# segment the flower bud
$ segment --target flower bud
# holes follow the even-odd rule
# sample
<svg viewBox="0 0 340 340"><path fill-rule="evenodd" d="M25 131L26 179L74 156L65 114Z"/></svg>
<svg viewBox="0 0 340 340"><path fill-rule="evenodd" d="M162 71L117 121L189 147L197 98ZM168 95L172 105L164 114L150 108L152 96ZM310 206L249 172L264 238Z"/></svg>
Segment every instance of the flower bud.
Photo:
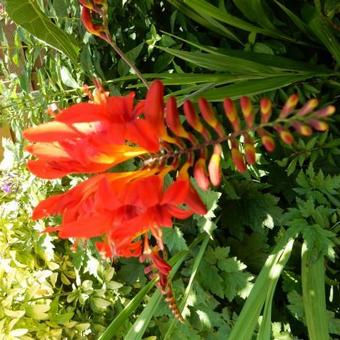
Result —
<svg viewBox="0 0 340 340"><path fill-rule="evenodd" d="M290 145L291 144L294 142L294 139L291 133L282 127L281 125L277 124L275 127L276 131L278 132L280 137L283 142Z"/></svg>
<svg viewBox="0 0 340 340"><path fill-rule="evenodd" d="M175 97L170 97L166 105L166 121L167 125L174 134L181 137L185 138L190 139L190 137L187 131L185 130L180 122L179 118L179 114L177 108L176 100Z"/></svg>
<svg viewBox="0 0 340 340"><path fill-rule="evenodd" d="M273 139L265 129L261 128L257 130L257 134L260 136L262 144L267 151L270 152L274 151L275 147L275 143Z"/></svg>
<svg viewBox="0 0 340 340"><path fill-rule="evenodd" d="M216 132L222 138L225 134L224 130L221 124L218 120L215 113L210 105L205 98L200 98L198 102L201 113L204 119Z"/></svg>
<svg viewBox="0 0 340 340"><path fill-rule="evenodd" d="M209 189L210 185L209 177L208 172L206 168L206 163L205 158L201 157L196 163L194 169L194 177L198 185L201 189L205 191Z"/></svg>
<svg viewBox="0 0 340 340"><path fill-rule="evenodd" d="M236 148L232 148L231 152L232 160L237 170L242 173L246 171L247 169L247 168L242 155L240 151Z"/></svg>
<svg viewBox="0 0 340 340"><path fill-rule="evenodd" d="M210 134L204 127L198 117L196 113L192 103L188 100L186 100L183 105L183 107L184 113L188 123L197 131L201 134L202 134L205 140L210 140Z"/></svg>
<svg viewBox="0 0 340 340"><path fill-rule="evenodd" d="M254 145L250 143L246 143L244 147L245 151L245 155L247 163L250 165L254 164L256 161L256 151Z"/></svg>
<svg viewBox="0 0 340 340"><path fill-rule="evenodd" d="M221 163L221 159L222 149L220 144L216 144L214 147L214 151L212 156L209 162L208 168L210 180L213 186L216 186L220 185L222 178Z"/></svg>
<svg viewBox="0 0 340 340"><path fill-rule="evenodd" d="M317 99L310 99L298 112L297 114L301 116L303 116L311 112L317 107L319 102L318 101Z"/></svg>
<svg viewBox="0 0 340 340"><path fill-rule="evenodd" d="M297 94L294 94L290 96L286 102L279 115L280 118L284 118L286 117L293 111L299 100L299 98Z"/></svg>
<svg viewBox="0 0 340 340"><path fill-rule="evenodd" d="M228 98L224 100L224 109L226 116L230 122L233 128L234 132L236 132L240 131L240 124L237 111L234 103L230 98Z"/></svg>
<svg viewBox="0 0 340 340"><path fill-rule="evenodd" d="M260 103L261 119L261 123L263 124L268 123L269 120L271 116L272 110L272 104L269 98L261 98Z"/></svg>
<svg viewBox="0 0 340 340"><path fill-rule="evenodd" d="M254 123L254 115L252 105L249 97L245 96L244 96L240 98L240 103L243 115L245 119L246 123L249 128L253 127Z"/></svg>
<svg viewBox="0 0 340 340"><path fill-rule="evenodd" d="M310 136L313 132L311 128L307 125L300 122L293 122L292 126L293 126L297 133L298 133L303 136Z"/></svg>
<svg viewBox="0 0 340 340"><path fill-rule="evenodd" d="M331 105L328 106L322 109L315 112L315 114L319 117L327 117L334 114L336 110L335 106Z"/></svg>
<svg viewBox="0 0 340 340"><path fill-rule="evenodd" d="M313 127L313 129L317 130L322 132L328 130L329 127L327 123L326 122L314 119L308 121L308 124Z"/></svg>

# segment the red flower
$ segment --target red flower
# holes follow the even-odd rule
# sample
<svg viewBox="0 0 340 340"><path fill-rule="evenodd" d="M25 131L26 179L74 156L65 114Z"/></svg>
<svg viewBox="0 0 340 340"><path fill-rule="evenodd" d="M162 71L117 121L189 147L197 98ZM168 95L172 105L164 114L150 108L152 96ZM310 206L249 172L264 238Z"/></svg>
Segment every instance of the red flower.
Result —
<svg viewBox="0 0 340 340"><path fill-rule="evenodd" d="M72 173L97 173L105 170L128 159L136 157L149 152L157 152L160 147L159 141L160 133L164 130L159 122L163 119L163 112L159 105L159 100L153 105L149 98L162 98L162 89L155 83L149 91L146 102L148 107L144 111L145 105L144 100L134 107L134 93L124 97L108 97L101 93L97 94L95 103L82 103L74 105L58 114L54 121L25 130L23 134L25 138L34 143L28 146L27 150L37 158L28 162L28 168L36 175L43 178L56 178ZM144 112L145 119L139 116ZM157 121L156 113L160 116ZM131 144L123 144L127 141Z"/></svg>
<svg viewBox="0 0 340 340"><path fill-rule="evenodd" d="M173 218L186 219L194 213L205 214L206 209L200 198L188 181L179 178L164 191L163 184L163 174L154 175L152 171L144 170L135 172L106 174L96 176L80 184L69 191L63 194L53 196L40 203L34 210L33 217L36 219L53 215L62 215L62 222L60 226L46 229L50 231L58 231L60 238L89 238L104 235L110 248L105 247L106 254L109 248L112 254L116 256L139 256L141 252L141 244L137 241L138 237L149 232L156 238L160 249L163 249L161 234L161 227L172 227Z"/></svg>

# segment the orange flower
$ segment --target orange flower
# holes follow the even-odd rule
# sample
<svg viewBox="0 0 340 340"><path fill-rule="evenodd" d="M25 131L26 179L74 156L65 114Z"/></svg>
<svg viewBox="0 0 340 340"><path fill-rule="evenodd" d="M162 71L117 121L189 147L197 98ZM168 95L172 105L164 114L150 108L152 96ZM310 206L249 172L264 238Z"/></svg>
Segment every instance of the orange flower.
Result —
<svg viewBox="0 0 340 340"><path fill-rule="evenodd" d="M98 173L124 161L150 152L156 152L160 149L159 138L164 129L161 123L163 111L157 99L154 104L150 99L162 97L161 89L157 86L152 86L147 97L147 109L143 100L134 107L134 93L124 97L106 97L101 94L98 101L94 103L82 103L74 105L58 114L53 121L25 130L23 134L25 138L34 143L28 146L27 150L37 158L28 162L28 167L32 173L43 178L56 178L72 173ZM140 118L145 109L145 119Z"/></svg>
<svg viewBox="0 0 340 340"><path fill-rule="evenodd" d="M186 219L194 213L205 214L206 209L197 193L191 186L190 182L180 178L178 179L166 189L163 188L163 175L154 173L148 170L133 172L104 174L93 177L65 193L53 196L41 202L35 209L33 214L34 220L52 215L62 215L62 222L60 226L47 228L47 231L58 231L60 238L90 238L104 235L109 248L102 244L98 246L107 253L117 256L139 256L141 252L141 244L138 240L138 237L149 232L156 238L159 248L163 249L161 233L161 227L172 227L173 218Z"/></svg>

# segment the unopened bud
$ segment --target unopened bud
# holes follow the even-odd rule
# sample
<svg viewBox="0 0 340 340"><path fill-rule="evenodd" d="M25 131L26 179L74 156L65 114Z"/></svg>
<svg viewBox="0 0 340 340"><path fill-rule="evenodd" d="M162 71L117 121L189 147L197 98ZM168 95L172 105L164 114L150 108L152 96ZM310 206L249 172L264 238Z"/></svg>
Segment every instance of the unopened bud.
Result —
<svg viewBox="0 0 340 340"><path fill-rule="evenodd" d="M313 131L312 130L308 125L300 123L301 122L294 122L292 125L296 131L298 133L303 136L309 136L311 135Z"/></svg>
<svg viewBox="0 0 340 340"><path fill-rule="evenodd" d="M205 129L198 117L196 113L192 103L188 100L186 100L183 105L183 107L184 113L188 123L197 131L202 134L205 139L205 140L209 140L210 136L209 132Z"/></svg>
<svg viewBox="0 0 340 340"><path fill-rule="evenodd" d="M293 111L299 100L299 98L297 94L294 94L290 96L286 102L279 115L280 118L284 118L286 117Z"/></svg>
<svg viewBox="0 0 340 340"><path fill-rule="evenodd" d="M104 26L99 24L94 24L92 21L91 13L89 8L84 6L82 7L81 16L81 20L84 26L88 32L94 35L101 37L106 34L106 30Z"/></svg>
<svg viewBox="0 0 340 340"><path fill-rule="evenodd" d="M208 169L210 180L213 186L217 186L220 185L222 178L221 164L221 160L222 148L220 144L216 144L214 147L214 151L212 156L209 162Z"/></svg>
<svg viewBox="0 0 340 340"><path fill-rule="evenodd" d="M167 125L174 134L181 137L185 138L190 139L188 132L185 130L180 122L179 118L179 114L177 109L177 105L175 97L170 97L166 105L166 121Z"/></svg>
<svg viewBox="0 0 340 340"><path fill-rule="evenodd" d="M327 117L334 114L336 110L335 106L331 105L328 106L322 109L315 112L315 114L319 117Z"/></svg>
<svg viewBox="0 0 340 340"><path fill-rule="evenodd" d="M261 128L257 130L258 135L261 137L261 141L263 145L268 152L270 152L274 151L275 147L275 143L274 140L265 129Z"/></svg>
<svg viewBox="0 0 340 340"><path fill-rule="evenodd" d="M245 96L244 96L240 98L240 103L243 115L245 119L246 123L249 128L253 127L254 121L254 115L252 105L249 97Z"/></svg>
<svg viewBox="0 0 340 340"><path fill-rule="evenodd" d="M245 151L245 154L246 160L249 165L255 164L256 160L256 152L255 148L253 144L246 143L244 147Z"/></svg>
<svg viewBox="0 0 340 340"><path fill-rule="evenodd" d="M317 119L313 119L308 121L308 124L313 127L313 129L317 130L322 132L328 130L329 127L327 123L323 121L315 120Z"/></svg>
<svg viewBox="0 0 340 340"><path fill-rule="evenodd" d="M301 116L303 116L313 111L318 105L318 103L319 103L317 99L310 99L298 112L297 114Z"/></svg>
<svg viewBox="0 0 340 340"><path fill-rule="evenodd" d="M221 124L218 120L215 113L210 105L205 98L200 98L198 102L201 113L204 119L216 132L222 138L225 134L224 130Z"/></svg>
<svg viewBox="0 0 340 340"><path fill-rule="evenodd" d="M201 157L196 163L194 169L194 177L198 185L201 189L205 191L209 189L210 184L208 172L206 168L206 162L205 158Z"/></svg>
<svg viewBox="0 0 340 340"><path fill-rule="evenodd" d="M236 168L240 173L244 173L247 169L246 165L244 161L243 155L241 153L238 148L232 148L231 151L232 160Z"/></svg>
<svg viewBox="0 0 340 340"><path fill-rule="evenodd" d="M263 145L268 152L273 152L275 148L275 143L273 138L269 135L265 135L261 137L261 140Z"/></svg>
<svg viewBox="0 0 340 340"><path fill-rule="evenodd" d="M233 128L234 132L236 132L240 131L240 124L237 111L234 103L230 98L228 98L224 100L224 109L226 116L230 122Z"/></svg>
<svg viewBox="0 0 340 340"><path fill-rule="evenodd" d="M266 98L261 98L260 103L261 119L261 123L264 124L268 122L271 116L272 110L272 103L270 99Z"/></svg>
<svg viewBox="0 0 340 340"><path fill-rule="evenodd" d="M281 140L285 143L290 145L291 144L294 142L294 139L292 135L289 131L285 130L281 130L279 133Z"/></svg>

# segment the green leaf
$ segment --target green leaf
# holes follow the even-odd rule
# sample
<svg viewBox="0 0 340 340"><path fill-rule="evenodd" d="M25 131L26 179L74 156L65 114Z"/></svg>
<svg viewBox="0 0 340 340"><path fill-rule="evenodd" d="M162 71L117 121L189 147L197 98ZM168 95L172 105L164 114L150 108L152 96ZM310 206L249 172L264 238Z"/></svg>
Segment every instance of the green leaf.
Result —
<svg viewBox="0 0 340 340"><path fill-rule="evenodd" d="M117 335L120 328L129 317L140 305L146 295L154 285L156 281L151 281L140 290L128 304L117 316L110 324L106 329L104 333L97 340L109 340L113 339L115 335Z"/></svg>
<svg viewBox="0 0 340 340"><path fill-rule="evenodd" d="M269 30L277 31L271 20L268 16L266 11L263 5L261 0L232 0L235 4L246 17L252 21L259 24L264 28L266 28Z"/></svg>
<svg viewBox="0 0 340 340"><path fill-rule="evenodd" d="M224 11L222 11L218 8L206 1L200 0L181 0L186 4L193 9L198 13L204 17L210 17L227 24L238 28L246 31L258 33L295 42L295 40L288 36L281 33L256 26L234 16Z"/></svg>
<svg viewBox="0 0 340 340"><path fill-rule="evenodd" d="M194 64L198 66L212 70L223 72L227 71L236 74L254 73L263 74L267 74L274 73L272 69L266 65L259 64L250 60L244 59L237 57L219 54L210 54L198 52L190 52L179 50L169 48L159 47L159 49L163 50L186 61Z"/></svg>
<svg viewBox="0 0 340 340"><path fill-rule="evenodd" d="M306 74L302 75L280 75L273 77L264 78L260 80L252 80L240 81L234 84L229 85L203 91L198 95L193 97L194 100L196 100L200 97L205 97L209 101L223 101L227 97L234 99L236 99L244 95L248 95L249 96L263 93L281 88L295 83L299 81L305 80L311 78L315 76L315 74Z"/></svg>
<svg viewBox="0 0 340 340"><path fill-rule="evenodd" d="M240 43L242 43L241 42L237 36L231 31L225 27L217 21L210 17L205 17L200 15L191 9L181 1L175 0L167 0L169 3L178 9L185 15L208 29L217 33L225 36L231 39Z"/></svg>
<svg viewBox="0 0 340 340"><path fill-rule="evenodd" d="M62 82L67 86L74 89L78 89L79 87L78 83L76 81L73 77L69 69L64 66L62 66L60 71L61 77Z"/></svg>
<svg viewBox="0 0 340 340"><path fill-rule="evenodd" d="M283 269L290 256L296 235L294 231L287 231L283 238L281 240L276 246L274 250L268 258L256 281L246 302L242 309L235 325L232 330L228 340L238 340L240 339L245 340L252 339L256 325L262 309L265 302L271 304L272 293L275 287ZM266 308L269 314L270 306Z"/></svg>
<svg viewBox="0 0 340 340"><path fill-rule="evenodd" d="M325 272L324 257L322 256L315 257L315 253L313 250L313 245L309 244L309 242L305 241L302 247L302 276L301 274L302 281L303 303L305 315L305 320L308 329L309 339L314 340L325 339L329 339L328 328L328 319L326 307L325 282Z"/></svg>
<svg viewBox="0 0 340 340"><path fill-rule="evenodd" d="M200 247L200 248L199 252L195 258L195 260L192 269L189 281L185 291L184 296L181 302L180 307L180 311L183 312L187 306L188 304L188 298L191 292L194 281L199 268L201 264L202 259L207 247L210 238L208 234L205 237L205 238ZM177 321L177 320L173 319L171 322L169 327L164 337L164 340L166 340L170 338L173 329Z"/></svg>
<svg viewBox="0 0 340 340"><path fill-rule="evenodd" d="M337 37L334 33L328 22L326 20L322 15L322 14L315 11L308 23L309 27L315 35L326 47L332 55L338 65L340 65L340 45L339 41Z"/></svg>
<svg viewBox="0 0 340 340"><path fill-rule="evenodd" d="M147 328L153 316L157 310L162 299L162 295L158 289L152 296L146 307L130 329L128 333L124 338L124 340L140 340ZM206 234L199 234L195 239L189 246L188 250L184 251L178 253L169 260L169 264L174 266L173 267L169 275L169 280L174 276L189 253L195 247L205 238Z"/></svg>
<svg viewBox="0 0 340 340"><path fill-rule="evenodd" d="M127 52L125 54L128 59L133 62L137 59L141 52L144 46L144 42L141 43ZM127 75L129 72L130 68L121 58L118 63L118 71L121 76Z"/></svg>
<svg viewBox="0 0 340 340"><path fill-rule="evenodd" d="M302 32L309 36L310 36L308 29L308 27L303 20L302 20L297 16L293 12L278 1L276 0L274 0L277 5L281 8L292 21Z"/></svg>
<svg viewBox="0 0 340 340"><path fill-rule="evenodd" d="M28 0L6 0L6 10L11 19L24 28L37 38L68 56L75 65L78 62L79 48L77 41L71 36L60 29L43 13L35 2Z"/></svg>
<svg viewBox="0 0 340 340"><path fill-rule="evenodd" d="M170 252L180 251L185 250L188 248L182 232L178 227L173 227L175 228L164 228L162 229L163 233L163 240Z"/></svg>

